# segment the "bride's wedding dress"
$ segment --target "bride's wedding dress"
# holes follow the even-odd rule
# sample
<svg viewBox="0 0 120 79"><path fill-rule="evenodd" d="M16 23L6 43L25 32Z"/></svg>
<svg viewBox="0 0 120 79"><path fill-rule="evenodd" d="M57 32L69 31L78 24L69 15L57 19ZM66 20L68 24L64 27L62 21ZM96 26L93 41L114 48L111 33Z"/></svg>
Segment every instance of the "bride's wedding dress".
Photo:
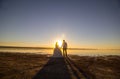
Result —
<svg viewBox="0 0 120 79"><path fill-rule="evenodd" d="M61 50L58 48L54 48L53 56L51 57L63 57L62 54Z"/></svg>

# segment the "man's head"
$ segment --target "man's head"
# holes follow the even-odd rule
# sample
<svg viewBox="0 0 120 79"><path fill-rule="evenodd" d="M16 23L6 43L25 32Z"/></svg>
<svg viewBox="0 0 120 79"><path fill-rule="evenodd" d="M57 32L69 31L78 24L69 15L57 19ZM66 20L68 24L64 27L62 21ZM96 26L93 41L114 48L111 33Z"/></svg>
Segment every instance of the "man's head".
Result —
<svg viewBox="0 0 120 79"><path fill-rule="evenodd" d="M65 42L65 40L62 41Z"/></svg>

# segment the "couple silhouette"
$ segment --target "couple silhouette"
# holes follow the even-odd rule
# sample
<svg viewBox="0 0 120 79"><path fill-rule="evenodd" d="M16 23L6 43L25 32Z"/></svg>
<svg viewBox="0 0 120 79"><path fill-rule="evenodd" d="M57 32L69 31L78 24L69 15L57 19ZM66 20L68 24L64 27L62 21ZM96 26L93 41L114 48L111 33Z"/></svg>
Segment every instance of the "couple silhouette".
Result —
<svg viewBox="0 0 120 79"><path fill-rule="evenodd" d="M69 72L68 66L64 58L66 55L67 57L67 44L65 40L64 39L62 45L60 48L57 41L55 45L55 47L53 52L53 56L51 57L50 58L48 62L41 68L43 69L39 69L41 70L32 78L35 79L72 79L71 76L71 74ZM62 46L63 52L63 56L62 53L61 48Z"/></svg>
<svg viewBox="0 0 120 79"><path fill-rule="evenodd" d="M58 45L58 42L56 42L53 54L53 57L64 57L62 56L66 57L65 56L67 57L67 43L64 39L62 45L63 53L62 55L61 49Z"/></svg>

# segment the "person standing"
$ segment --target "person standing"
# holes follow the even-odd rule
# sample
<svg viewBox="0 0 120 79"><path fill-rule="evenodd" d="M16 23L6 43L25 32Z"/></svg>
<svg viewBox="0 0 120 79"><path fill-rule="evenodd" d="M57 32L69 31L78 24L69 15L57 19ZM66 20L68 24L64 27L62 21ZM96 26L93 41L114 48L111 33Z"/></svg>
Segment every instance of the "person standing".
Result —
<svg viewBox="0 0 120 79"><path fill-rule="evenodd" d="M58 58L63 57L62 54L62 53L58 45L58 42L56 42L55 47L53 52L53 56L51 57L57 57Z"/></svg>
<svg viewBox="0 0 120 79"><path fill-rule="evenodd" d="M67 43L64 39L62 44L63 50L63 56L66 56L67 58Z"/></svg>

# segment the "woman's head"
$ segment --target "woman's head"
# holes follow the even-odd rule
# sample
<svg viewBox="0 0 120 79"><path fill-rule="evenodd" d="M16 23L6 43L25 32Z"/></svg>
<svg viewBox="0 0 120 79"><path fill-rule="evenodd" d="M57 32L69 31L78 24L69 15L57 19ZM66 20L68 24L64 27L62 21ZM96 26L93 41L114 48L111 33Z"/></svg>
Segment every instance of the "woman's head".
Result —
<svg viewBox="0 0 120 79"><path fill-rule="evenodd" d="M58 42L56 42L55 47L56 48L58 48Z"/></svg>

